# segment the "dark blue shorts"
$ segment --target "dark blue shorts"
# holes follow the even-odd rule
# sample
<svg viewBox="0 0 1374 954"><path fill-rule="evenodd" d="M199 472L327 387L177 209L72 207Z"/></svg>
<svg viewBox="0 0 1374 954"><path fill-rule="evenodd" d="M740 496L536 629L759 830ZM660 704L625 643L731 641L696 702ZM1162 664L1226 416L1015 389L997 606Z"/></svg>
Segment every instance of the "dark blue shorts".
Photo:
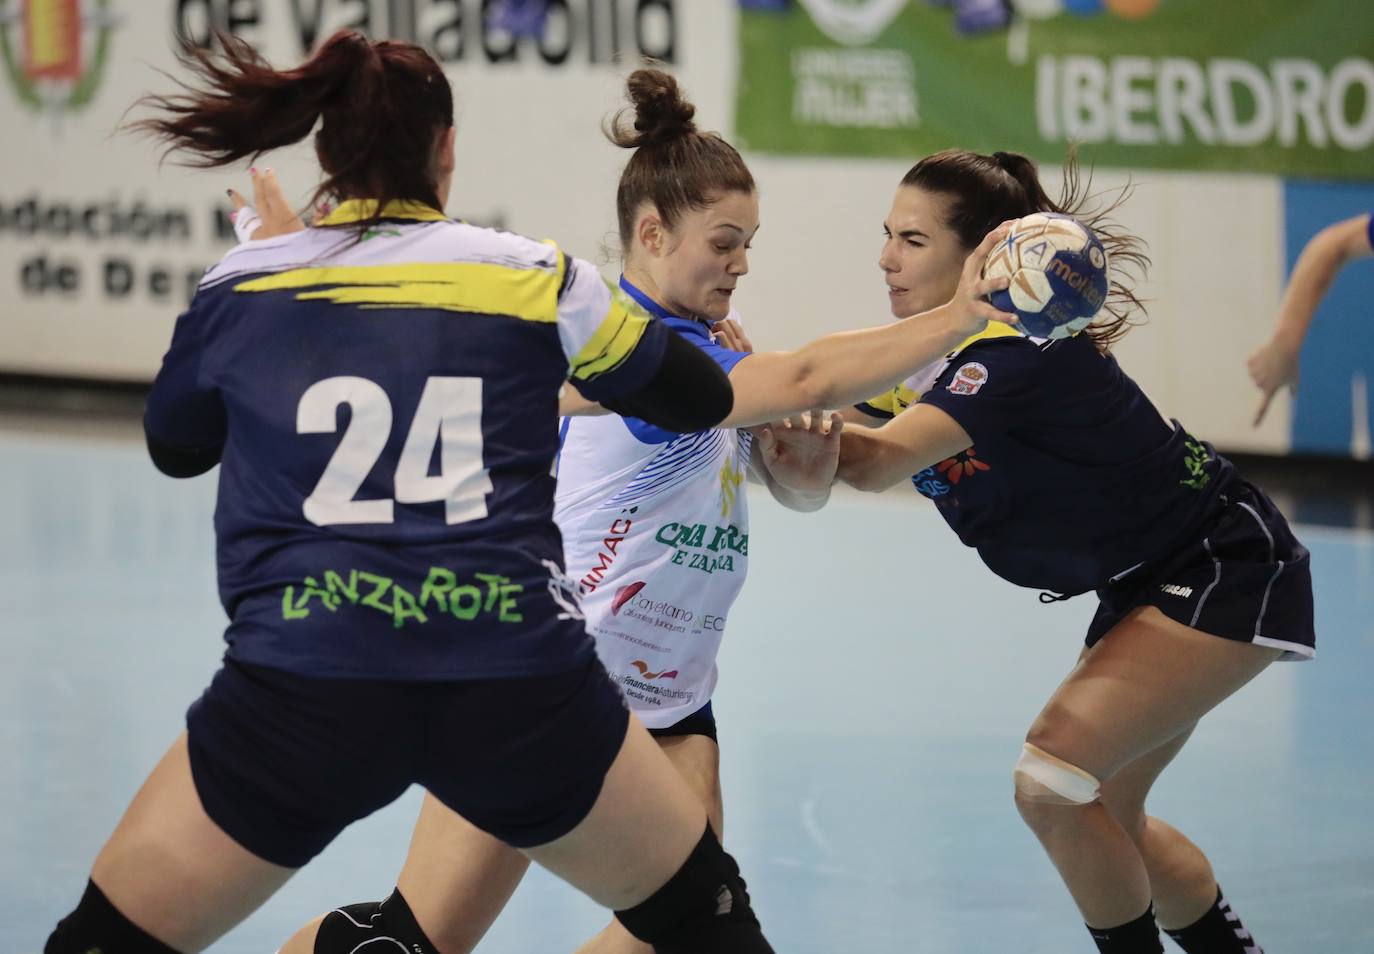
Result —
<svg viewBox="0 0 1374 954"><path fill-rule="evenodd" d="M435 683L312 678L228 659L187 715L191 769L200 798L209 817L243 847L267 861L292 868L303 866L348 825L395 800L414 782L475 825L517 848L539 846L568 833L585 818L599 795L606 774L622 745L629 716L621 693L597 659L574 671L546 676Z"/></svg>
<svg viewBox="0 0 1374 954"><path fill-rule="evenodd" d="M1098 591L1101 603L1087 633L1086 645L1093 646L1131 610L1141 605L1153 605L1173 620L1220 637L1284 650L1286 659L1311 658L1315 653L1314 614L1309 552L1294 536L1286 520L1264 493L1246 481L1237 479L1220 499L1220 508L1194 541L1170 557L1141 566L1120 581Z"/></svg>
<svg viewBox="0 0 1374 954"><path fill-rule="evenodd" d="M662 728L648 730L651 736L658 738L693 735L705 736L718 743L717 728L711 701L708 701L703 707L673 725Z"/></svg>

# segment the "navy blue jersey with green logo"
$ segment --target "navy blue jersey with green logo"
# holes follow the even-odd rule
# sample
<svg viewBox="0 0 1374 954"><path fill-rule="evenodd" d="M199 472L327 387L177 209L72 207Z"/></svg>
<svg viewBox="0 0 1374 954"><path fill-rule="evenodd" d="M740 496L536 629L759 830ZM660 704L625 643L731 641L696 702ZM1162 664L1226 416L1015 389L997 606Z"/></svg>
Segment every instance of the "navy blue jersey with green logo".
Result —
<svg viewBox="0 0 1374 954"><path fill-rule="evenodd" d="M151 439L178 449L223 447L216 518L220 596L231 621L226 634L231 658L310 675L394 679L446 679L538 674L564 670L593 655L574 597L562 574L562 542L552 518L559 390L570 377L593 400L635 391L654 375L668 334L587 264L546 243L454 222L418 205L390 207L383 224L358 240L344 225L367 214L366 203L347 203L319 228L239 246L207 274L177 329L151 394L145 424Z"/></svg>
<svg viewBox="0 0 1374 954"><path fill-rule="evenodd" d="M1163 556L1195 537L1233 477L1233 466L1207 443L1193 438L1175 421L1166 420L1112 356L1100 353L1086 334L1054 343L1007 335L975 341L951 357L919 400L949 413L972 438L972 447L912 477L917 491L930 498L965 544L976 548L986 564L1001 577L1019 585L1073 595L1095 589L1144 562Z"/></svg>

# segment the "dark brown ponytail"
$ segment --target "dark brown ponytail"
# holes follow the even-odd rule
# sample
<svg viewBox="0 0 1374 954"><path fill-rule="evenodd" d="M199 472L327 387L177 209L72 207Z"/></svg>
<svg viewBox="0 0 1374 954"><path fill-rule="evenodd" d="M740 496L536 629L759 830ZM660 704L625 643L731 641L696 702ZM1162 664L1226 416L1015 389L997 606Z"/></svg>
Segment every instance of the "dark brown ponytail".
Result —
<svg viewBox="0 0 1374 954"><path fill-rule="evenodd" d="M666 229L672 229L686 210L704 208L720 195L735 191L753 193L754 179L739 153L718 134L698 131L693 119L696 108L684 97L674 77L659 69L638 69L627 79L627 94L632 104L620 110L605 126L605 133L614 145L635 150L621 176L617 192L617 213L622 250L627 254L632 245L636 212L646 200L654 205ZM627 114L633 112L633 122L627 121Z"/></svg>
<svg viewBox="0 0 1374 954"><path fill-rule="evenodd" d="M1130 195L1129 186L1105 204L1093 204L1096 197L1088 194L1090 179L1083 181L1074 151L1066 157L1061 197L1052 201L1041 184L1035 162L1021 154L1001 152L985 155L964 150L948 150L923 158L906 175L900 184L947 196L951 201L946 225L955 231L966 248L972 249L1000 222L1038 212L1053 212L1071 215L1091 226L1109 253L1111 286L1101 314L1084 331L1104 353L1144 316L1145 308L1132 289L1134 284L1144 279L1149 263L1143 241L1120 226L1111 216Z"/></svg>
<svg viewBox="0 0 1374 954"><path fill-rule="evenodd" d="M187 165L205 168L223 166L301 141L319 124L314 146L325 177L310 204L322 197L376 199L378 213L391 200L411 200L440 208L432 164L437 137L453 125L453 95L439 65L421 47L402 42L373 42L356 31L337 31L305 63L291 70L274 70L246 40L218 33L219 52L186 46L178 53L181 64L195 77L191 83L178 82L184 92L173 95L148 95L138 103L162 114L130 125L167 142L167 153L185 152ZM359 228L375 224L378 214Z"/></svg>

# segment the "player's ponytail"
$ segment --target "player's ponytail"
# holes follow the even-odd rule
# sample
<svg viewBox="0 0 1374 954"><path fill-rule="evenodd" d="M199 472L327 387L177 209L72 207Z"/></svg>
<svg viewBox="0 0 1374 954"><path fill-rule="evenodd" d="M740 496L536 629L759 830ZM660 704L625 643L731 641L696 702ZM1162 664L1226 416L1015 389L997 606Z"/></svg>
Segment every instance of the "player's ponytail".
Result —
<svg viewBox="0 0 1374 954"><path fill-rule="evenodd" d="M139 102L159 114L130 125L167 142L167 153L185 153L185 164L205 168L223 166L301 141L319 124L314 144L325 178L311 203L321 197L374 199L379 210L392 200L413 200L438 208L440 204L432 167L437 138L453 124L452 93L439 65L418 45L396 42L373 42L356 31L339 31L325 41L305 63L291 70L274 70L247 41L228 34L218 33L219 52L186 46L178 58L195 79L176 95L148 95Z"/></svg>
<svg viewBox="0 0 1374 954"><path fill-rule="evenodd" d="M951 199L946 225L954 231L966 248L974 248L990 230L1001 222L1037 212L1052 212L1072 215L1092 227L1107 250L1111 264L1109 293L1100 315L1084 331L1104 353L1144 315L1144 306L1133 291L1133 285L1143 279L1150 263L1141 240L1119 225L1111 216L1130 194L1129 186L1105 204L1095 203L1097 196L1090 195L1073 151L1065 158L1062 194L1056 202L1045 192L1034 161L1018 153L1001 152L985 155L964 150L945 150L922 159L904 177L901 184L944 195Z"/></svg>
<svg viewBox="0 0 1374 954"><path fill-rule="evenodd" d="M614 145L635 150L622 173L617 192L618 223L623 252L628 253L632 245L635 220L642 205L647 202L655 207L664 227L671 230L685 211L707 207L723 194L736 191L750 193L756 188L753 177L737 151L716 133L700 132L693 120L696 107L684 97L674 77L659 69L638 69L627 78L626 89L630 103L604 124L604 133Z"/></svg>

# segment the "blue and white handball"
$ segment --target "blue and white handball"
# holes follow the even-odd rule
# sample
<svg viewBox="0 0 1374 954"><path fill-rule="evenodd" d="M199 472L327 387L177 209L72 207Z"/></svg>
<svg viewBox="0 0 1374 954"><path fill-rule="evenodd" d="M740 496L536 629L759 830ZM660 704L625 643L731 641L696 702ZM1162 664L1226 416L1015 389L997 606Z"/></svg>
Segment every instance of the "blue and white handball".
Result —
<svg viewBox="0 0 1374 954"><path fill-rule="evenodd" d="M1036 338L1063 339L1077 334L1092 321L1104 304L1109 288L1107 252L1091 228L1071 216L1053 213L1035 213L1016 220L1006 238L995 246L984 265L983 278L1009 277L1009 288L990 294L991 303L1002 311L1015 313L1024 331Z"/></svg>

